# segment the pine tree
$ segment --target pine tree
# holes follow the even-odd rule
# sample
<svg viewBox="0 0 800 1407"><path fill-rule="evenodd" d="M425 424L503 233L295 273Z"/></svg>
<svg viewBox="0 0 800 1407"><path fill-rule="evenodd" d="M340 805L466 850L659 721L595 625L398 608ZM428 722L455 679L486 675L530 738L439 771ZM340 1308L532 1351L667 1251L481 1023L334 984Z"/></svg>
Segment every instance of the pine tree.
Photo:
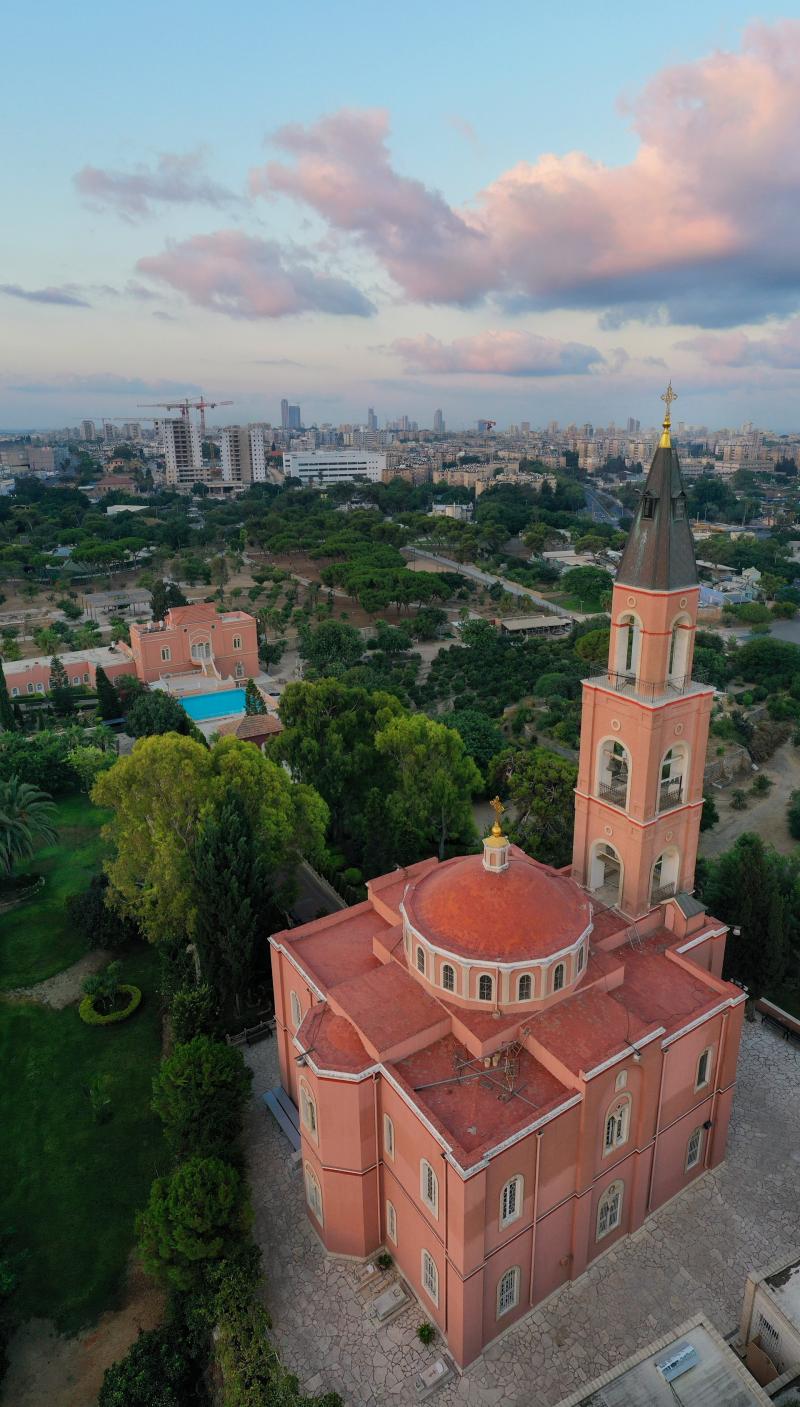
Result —
<svg viewBox="0 0 800 1407"><path fill-rule="evenodd" d="M266 705L260 691L257 687L253 679L249 678L247 681L245 695L245 713L248 715L261 715L267 712Z"/></svg>
<svg viewBox="0 0 800 1407"><path fill-rule="evenodd" d="M99 665L96 670L96 688L99 714L102 720L118 719L123 711L117 691L104 670Z"/></svg>
<svg viewBox="0 0 800 1407"><path fill-rule="evenodd" d="M9 695L2 663L0 659L0 731L14 731L17 725L13 706Z"/></svg>
<svg viewBox="0 0 800 1407"><path fill-rule="evenodd" d="M70 686L66 670L60 658L56 656L51 659L50 666L50 679L49 692L56 714L60 716L66 716L74 713L75 707L72 689Z"/></svg>
<svg viewBox="0 0 800 1407"><path fill-rule="evenodd" d="M209 815L201 825L194 849L193 866L197 884L198 912L197 939L202 975L226 1000L234 999L238 1011L254 969L257 941L264 935L269 904L265 902L265 874L252 828L240 798L233 792L220 808Z"/></svg>

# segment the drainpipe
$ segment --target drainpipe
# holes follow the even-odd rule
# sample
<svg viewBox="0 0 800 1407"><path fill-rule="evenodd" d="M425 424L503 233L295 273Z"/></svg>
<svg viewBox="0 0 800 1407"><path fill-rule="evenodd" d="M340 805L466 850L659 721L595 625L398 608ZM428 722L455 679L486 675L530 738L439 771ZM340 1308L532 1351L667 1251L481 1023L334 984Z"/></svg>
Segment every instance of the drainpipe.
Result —
<svg viewBox="0 0 800 1407"><path fill-rule="evenodd" d="M710 1118L711 1128L708 1132L710 1136L706 1138L705 1151L703 1166L704 1171L708 1169L710 1153L718 1101L719 1087L722 1074L724 1058L727 1040L728 1024L731 1009L727 1009L723 1015L719 1055L717 1062L715 1078L715 1087L712 1099L712 1105Z"/></svg>
<svg viewBox="0 0 800 1407"><path fill-rule="evenodd" d="M652 1199L654 1184L656 1161L661 1124L663 1092L668 1054L671 1047L662 1048L662 1063L659 1087L656 1125L653 1144L653 1152L651 1162L646 1211L645 1215L649 1215L652 1209Z"/></svg>
<svg viewBox="0 0 800 1407"><path fill-rule="evenodd" d="M443 1170L443 1187L444 1193L443 1204L444 1260L444 1302L443 1309L445 1338L447 1338L448 1327L449 1289L448 1279L449 1273L449 1243L448 1210L449 1199L448 1192L448 1180L449 1166L445 1154L442 1152Z"/></svg>
<svg viewBox="0 0 800 1407"><path fill-rule="evenodd" d="M378 1233L378 1245L383 1244L381 1235L382 1227L381 1182L380 1170L381 1158L381 1145L379 1139L378 1104L378 1086L379 1074L376 1070L373 1074L373 1100L374 1126L376 1145L375 1165L376 1169L376 1198Z"/></svg>
<svg viewBox="0 0 800 1407"><path fill-rule="evenodd" d="M533 1307L534 1275L536 1255L537 1218L539 1199L539 1178L541 1147L543 1136L543 1130L539 1129L536 1133L534 1178L532 1222L531 1265L529 1292L529 1304Z"/></svg>

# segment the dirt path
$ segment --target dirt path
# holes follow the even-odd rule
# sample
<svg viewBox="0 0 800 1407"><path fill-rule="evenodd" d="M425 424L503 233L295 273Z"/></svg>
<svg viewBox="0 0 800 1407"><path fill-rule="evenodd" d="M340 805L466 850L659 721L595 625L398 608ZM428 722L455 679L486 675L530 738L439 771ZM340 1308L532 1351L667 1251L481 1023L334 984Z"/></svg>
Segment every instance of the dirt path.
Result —
<svg viewBox="0 0 800 1407"><path fill-rule="evenodd" d="M5 1000L31 1001L47 1006L56 1010L60 1010L81 998L84 980L112 960L113 954L105 950L93 950L69 967L50 978L31 986L11 990L5 994Z"/></svg>
<svg viewBox="0 0 800 1407"><path fill-rule="evenodd" d="M9 1345L9 1368L3 1383L0 1407L79 1407L92 1407L96 1402L106 1368L123 1356L141 1329L153 1328L161 1321L164 1311L164 1295L132 1260L129 1270L124 1304L120 1310L105 1312L94 1326L72 1337L59 1335L50 1320L31 1320L19 1329Z"/></svg>
<svg viewBox="0 0 800 1407"><path fill-rule="evenodd" d="M792 791L800 789L800 750L788 741L778 749L768 763L760 769L773 783L771 790L764 796L751 795L749 781L745 776L724 790L710 789L720 813L720 822L711 830L700 835L699 853L705 857L713 857L730 848L741 834L747 831L756 831L765 842L773 845L781 853L789 853L797 849L797 844L790 835L786 821L786 810ZM740 811L731 808L732 795L737 785L747 792L747 809Z"/></svg>

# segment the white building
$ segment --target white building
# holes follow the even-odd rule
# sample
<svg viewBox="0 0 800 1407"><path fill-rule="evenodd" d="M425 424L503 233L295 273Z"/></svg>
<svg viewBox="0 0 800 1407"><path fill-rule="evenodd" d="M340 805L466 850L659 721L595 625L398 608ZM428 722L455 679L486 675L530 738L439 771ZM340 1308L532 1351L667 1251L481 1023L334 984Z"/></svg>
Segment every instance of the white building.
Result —
<svg viewBox="0 0 800 1407"><path fill-rule="evenodd" d="M751 1273L747 1279L740 1322L739 1345L749 1369L762 1385L774 1383L777 1378L786 1376L795 1386L800 1374L800 1248L795 1248L793 1253L783 1255L780 1260L762 1270Z"/></svg>
<svg viewBox="0 0 800 1407"><path fill-rule="evenodd" d="M386 455L368 450L344 450L323 449L315 451L283 453L284 474L288 477L300 479L304 486L322 487L341 482L356 481L381 482L384 476L386 467Z"/></svg>
<svg viewBox="0 0 800 1407"><path fill-rule="evenodd" d="M172 419L163 419L159 423L163 439L166 466L165 479L168 487L190 489L196 481L206 481L207 471L203 463L199 433L196 426L187 417Z"/></svg>

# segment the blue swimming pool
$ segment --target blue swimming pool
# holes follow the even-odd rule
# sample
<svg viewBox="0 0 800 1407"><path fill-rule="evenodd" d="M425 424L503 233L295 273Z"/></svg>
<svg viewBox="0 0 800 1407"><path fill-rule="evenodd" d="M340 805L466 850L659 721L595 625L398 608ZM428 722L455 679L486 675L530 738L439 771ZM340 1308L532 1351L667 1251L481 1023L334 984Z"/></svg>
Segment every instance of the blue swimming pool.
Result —
<svg viewBox="0 0 800 1407"><path fill-rule="evenodd" d="M232 690L182 696L180 700L185 710L194 721L205 721L237 713L243 713L245 709L245 689L239 688Z"/></svg>

